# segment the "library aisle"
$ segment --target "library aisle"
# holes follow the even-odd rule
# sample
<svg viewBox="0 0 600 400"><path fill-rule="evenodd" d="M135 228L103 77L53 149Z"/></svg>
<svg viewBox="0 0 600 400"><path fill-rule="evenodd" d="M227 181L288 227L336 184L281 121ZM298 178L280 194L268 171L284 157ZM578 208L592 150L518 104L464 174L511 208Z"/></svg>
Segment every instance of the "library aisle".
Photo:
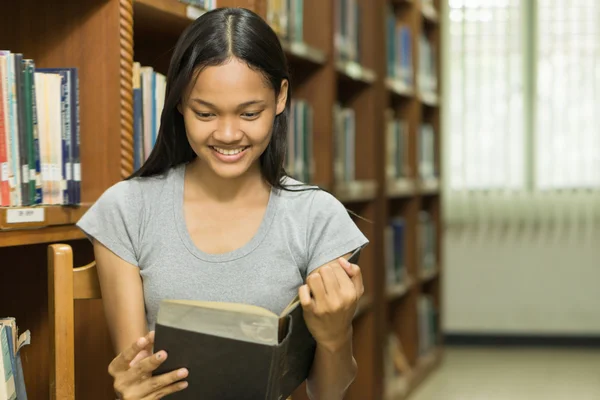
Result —
<svg viewBox="0 0 600 400"><path fill-rule="evenodd" d="M445 351L445 361L440 368L415 391L410 400L591 400L600 399L600 381L597 368L600 364L600 350L580 349L548 349L544 348L528 349L516 348L512 349L500 348L460 348L447 347Z"/></svg>

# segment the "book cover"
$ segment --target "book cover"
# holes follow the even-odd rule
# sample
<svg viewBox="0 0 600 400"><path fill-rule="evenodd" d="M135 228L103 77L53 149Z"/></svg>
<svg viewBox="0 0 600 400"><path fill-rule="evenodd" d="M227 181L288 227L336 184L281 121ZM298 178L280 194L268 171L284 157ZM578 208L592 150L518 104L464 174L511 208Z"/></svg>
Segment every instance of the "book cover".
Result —
<svg viewBox="0 0 600 400"><path fill-rule="evenodd" d="M316 344L303 319L303 310L297 299L279 316L258 307L238 304L183 301L162 301L157 320L155 338L155 349L165 350L168 354L167 360L153 373L157 375L183 367L189 369L188 388L170 396L174 399L235 400L244 398L251 399L279 400L287 397L307 378L313 361Z"/></svg>

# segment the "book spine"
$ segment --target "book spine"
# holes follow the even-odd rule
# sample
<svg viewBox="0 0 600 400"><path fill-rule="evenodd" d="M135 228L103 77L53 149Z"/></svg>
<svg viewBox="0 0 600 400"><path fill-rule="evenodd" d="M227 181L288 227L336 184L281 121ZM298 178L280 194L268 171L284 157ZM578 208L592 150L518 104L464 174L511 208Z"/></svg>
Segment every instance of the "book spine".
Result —
<svg viewBox="0 0 600 400"><path fill-rule="evenodd" d="M71 72L72 76L72 101L71 106L72 116L71 120L72 130L71 144L72 152L72 173L74 197L73 203L78 205L81 204L81 173L80 150L80 106L79 99L80 95L79 80L79 70L76 68L72 68Z"/></svg>
<svg viewBox="0 0 600 400"><path fill-rule="evenodd" d="M73 111L75 107L74 102L74 93L75 89L74 85L72 69L70 68L66 71L67 79L67 87L66 100L67 104L66 117L68 121L64 135L64 158L63 163L65 171L64 176L66 180L66 197L68 201L65 203L72 205L76 204L73 174L73 150L75 122L73 116Z"/></svg>
<svg viewBox="0 0 600 400"><path fill-rule="evenodd" d="M24 68L24 98L25 120L27 143L27 158L28 162L27 166L29 179L27 183L28 189L28 195L30 200L30 204L38 204L36 198L36 170L34 148L34 129L33 102L34 92L32 91L33 79L32 73L33 69L33 60L28 59L23 60Z"/></svg>
<svg viewBox="0 0 600 400"><path fill-rule="evenodd" d="M22 199L21 205L28 206L33 204L33 200L30 196L30 192L29 185L30 181L29 176L29 143L28 130L26 116L26 99L25 78L26 72L22 54L19 53L15 55L15 70L17 97L17 110L19 129L19 148L21 175L21 182L20 186Z"/></svg>
<svg viewBox="0 0 600 400"><path fill-rule="evenodd" d="M134 170L136 171L140 168L142 164L143 154L143 138L142 103L142 95L141 88L133 88L134 108Z"/></svg>
<svg viewBox="0 0 600 400"><path fill-rule="evenodd" d="M69 140L71 123L70 118L70 79L68 71L61 71L61 119L62 123L61 138L61 161L60 159L61 174L62 204L71 204L70 194L68 190L68 181L70 180L69 151Z"/></svg>
<svg viewBox="0 0 600 400"><path fill-rule="evenodd" d="M42 184L41 177L41 162L40 151L39 136L38 115L36 94L35 75L35 63L33 60L29 67L31 86L30 88L31 102L32 126L33 148L34 175L34 204L43 204Z"/></svg>
<svg viewBox="0 0 600 400"><path fill-rule="evenodd" d="M21 178L20 168L18 123L17 104L17 96L15 70L15 54L9 54L9 58L7 63L8 77L8 99L10 130L9 138L10 152L9 159L11 166L9 178L11 193L11 206L21 206L21 192L20 188Z"/></svg>
<svg viewBox="0 0 600 400"><path fill-rule="evenodd" d="M8 178L9 177L8 170L7 137L6 139L8 130L7 127L8 125L6 109L5 105L7 100L5 92L6 84L6 57L5 52L0 52L0 206L10 206L10 194Z"/></svg>

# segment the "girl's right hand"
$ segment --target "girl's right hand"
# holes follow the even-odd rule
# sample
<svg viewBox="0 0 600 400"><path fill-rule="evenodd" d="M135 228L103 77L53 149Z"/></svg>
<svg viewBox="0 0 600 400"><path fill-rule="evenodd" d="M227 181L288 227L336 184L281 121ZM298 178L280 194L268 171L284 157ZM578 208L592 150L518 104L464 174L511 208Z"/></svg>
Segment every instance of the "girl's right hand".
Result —
<svg viewBox="0 0 600 400"><path fill-rule="evenodd" d="M114 388L118 399L127 400L151 400L160 399L172 393L183 390L187 387L187 382L181 380L188 376L188 371L184 368L153 377L152 372L163 363L167 356L166 351L161 351L151 354L154 337L154 331L139 339L128 348L112 360L107 370L114 380Z"/></svg>

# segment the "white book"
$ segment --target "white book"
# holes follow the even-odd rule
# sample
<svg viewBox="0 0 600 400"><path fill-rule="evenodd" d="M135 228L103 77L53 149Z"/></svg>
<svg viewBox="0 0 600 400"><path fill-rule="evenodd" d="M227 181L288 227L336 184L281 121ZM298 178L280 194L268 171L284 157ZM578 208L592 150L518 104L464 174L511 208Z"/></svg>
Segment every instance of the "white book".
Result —
<svg viewBox="0 0 600 400"><path fill-rule="evenodd" d="M62 133L63 125L62 121L61 88L62 77L58 74L49 74L48 81L48 109L50 140L50 161L52 188L52 204L57 205L63 204L63 195L62 160Z"/></svg>

